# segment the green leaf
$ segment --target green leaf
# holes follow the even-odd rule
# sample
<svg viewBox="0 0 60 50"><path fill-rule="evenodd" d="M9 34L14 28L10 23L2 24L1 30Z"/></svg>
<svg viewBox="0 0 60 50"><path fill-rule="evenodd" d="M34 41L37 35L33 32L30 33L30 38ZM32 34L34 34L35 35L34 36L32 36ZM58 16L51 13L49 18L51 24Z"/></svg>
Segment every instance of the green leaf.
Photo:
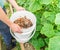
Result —
<svg viewBox="0 0 60 50"><path fill-rule="evenodd" d="M54 23L55 19L55 13L46 11L43 13L43 15L46 19L47 20L51 22L52 23Z"/></svg>
<svg viewBox="0 0 60 50"><path fill-rule="evenodd" d="M40 50L40 46L39 45L38 40L34 40L30 43L34 46L35 50Z"/></svg>
<svg viewBox="0 0 60 50"><path fill-rule="evenodd" d="M51 0L40 0L41 5L42 4L46 4L47 5L51 3L53 1Z"/></svg>
<svg viewBox="0 0 60 50"><path fill-rule="evenodd" d="M55 32L55 36L60 36L60 31L56 30Z"/></svg>
<svg viewBox="0 0 60 50"><path fill-rule="evenodd" d="M42 25L37 25L36 27L36 31L41 31Z"/></svg>
<svg viewBox="0 0 60 50"><path fill-rule="evenodd" d="M57 5L58 8L60 8L60 1Z"/></svg>
<svg viewBox="0 0 60 50"><path fill-rule="evenodd" d="M57 13L56 15L55 24L56 24L60 25L60 13Z"/></svg>
<svg viewBox="0 0 60 50"><path fill-rule="evenodd" d="M51 37L55 35L55 33L53 29L53 25L47 23L45 24L44 25L41 30L41 34L43 34L48 37Z"/></svg>
<svg viewBox="0 0 60 50"><path fill-rule="evenodd" d="M50 13L50 16L46 19L52 23L55 23L55 14L54 13Z"/></svg>
<svg viewBox="0 0 60 50"><path fill-rule="evenodd" d="M47 46L45 49L46 50L48 50Z"/></svg>
<svg viewBox="0 0 60 50"><path fill-rule="evenodd" d="M44 39L47 45L48 45L49 41L49 38L45 38L47 39Z"/></svg>
<svg viewBox="0 0 60 50"><path fill-rule="evenodd" d="M45 17L46 18L50 16L51 15L50 12L46 11L43 13L44 18Z"/></svg>
<svg viewBox="0 0 60 50"><path fill-rule="evenodd" d="M42 38L38 39L38 40L40 48L44 46L45 46L45 44Z"/></svg>
<svg viewBox="0 0 60 50"><path fill-rule="evenodd" d="M32 40L31 44L34 46L35 50L40 50L40 46L41 47L45 46L44 42L42 38L36 40Z"/></svg>
<svg viewBox="0 0 60 50"><path fill-rule="evenodd" d="M41 9L42 7L40 4L40 2L39 4L36 0L35 2L30 4L29 9L31 12L34 12Z"/></svg>
<svg viewBox="0 0 60 50"><path fill-rule="evenodd" d="M41 21L39 16L36 16L37 22L36 21L37 25L40 25L40 21Z"/></svg>
<svg viewBox="0 0 60 50"><path fill-rule="evenodd" d="M47 22L46 18L42 16L40 20L41 20L41 24L44 25L46 22L47 24Z"/></svg>
<svg viewBox="0 0 60 50"><path fill-rule="evenodd" d="M49 40L49 45L48 50L60 50L60 36L56 36L52 38Z"/></svg>
<svg viewBox="0 0 60 50"><path fill-rule="evenodd" d="M60 25L57 25L57 29L60 30Z"/></svg>
<svg viewBox="0 0 60 50"><path fill-rule="evenodd" d="M38 39L37 38L40 34L40 32L38 31L36 31L34 37L33 35L32 40L34 39Z"/></svg>
<svg viewBox="0 0 60 50"><path fill-rule="evenodd" d="M29 6L35 2L35 0L28 0L24 3L23 7L25 7L25 9L29 10Z"/></svg>

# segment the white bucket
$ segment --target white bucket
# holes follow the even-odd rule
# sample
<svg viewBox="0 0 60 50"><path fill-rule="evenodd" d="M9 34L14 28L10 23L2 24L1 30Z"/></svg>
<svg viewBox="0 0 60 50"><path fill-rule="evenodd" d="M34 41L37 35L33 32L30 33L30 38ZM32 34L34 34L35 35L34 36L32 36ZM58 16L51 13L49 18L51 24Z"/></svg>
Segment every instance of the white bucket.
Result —
<svg viewBox="0 0 60 50"><path fill-rule="evenodd" d="M25 29L22 29L23 34L22 32L22 34L18 33L13 33L10 28L10 31L12 36L20 43L24 43L29 41L33 36L36 30L36 19L35 15L30 12L26 11L17 11L19 12L15 12L14 15L13 13L10 19L13 23L17 18L20 18L26 16L26 18L30 19L33 24L33 26L29 28Z"/></svg>

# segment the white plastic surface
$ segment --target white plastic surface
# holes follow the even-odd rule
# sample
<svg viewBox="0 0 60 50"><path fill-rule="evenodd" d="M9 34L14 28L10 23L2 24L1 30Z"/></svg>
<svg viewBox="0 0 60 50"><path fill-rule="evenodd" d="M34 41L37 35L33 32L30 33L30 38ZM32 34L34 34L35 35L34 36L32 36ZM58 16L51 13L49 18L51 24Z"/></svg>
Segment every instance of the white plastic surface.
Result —
<svg viewBox="0 0 60 50"><path fill-rule="evenodd" d="M19 42L23 42L24 43L28 41L30 39L31 39L35 32L36 24L36 18L34 14L30 12L26 11L17 11L19 12L15 12L14 15L13 13L10 19L13 23L17 18L20 18L26 16L26 18L30 19L33 24L33 26L29 28L25 29L24 27L22 30L23 33L22 34L18 33L14 33L14 35L10 29L10 31L13 37ZM34 33L33 31L34 29ZM32 34L32 32L33 32L33 33Z"/></svg>

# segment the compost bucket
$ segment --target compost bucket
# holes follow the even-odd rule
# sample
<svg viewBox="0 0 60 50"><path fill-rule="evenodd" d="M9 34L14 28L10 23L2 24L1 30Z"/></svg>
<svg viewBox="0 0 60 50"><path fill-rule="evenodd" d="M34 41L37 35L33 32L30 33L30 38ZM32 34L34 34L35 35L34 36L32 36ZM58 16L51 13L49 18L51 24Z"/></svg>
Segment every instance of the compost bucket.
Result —
<svg viewBox="0 0 60 50"><path fill-rule="evenodd" d="M13 23L16 19L26 16L26 18L30 19L33 25L34 26L32 26L28 28L24 28L22 29L22 33L21 34L19 33L14 33L16 32L13 33L10 28L11 35L20 43L24 43L27 42L32 38L35 33L36 29L36 18L34 14L30 12L26 11L19 11L17 12L16 12L13 14L12 15L10 18L10 19Z"/></svg>

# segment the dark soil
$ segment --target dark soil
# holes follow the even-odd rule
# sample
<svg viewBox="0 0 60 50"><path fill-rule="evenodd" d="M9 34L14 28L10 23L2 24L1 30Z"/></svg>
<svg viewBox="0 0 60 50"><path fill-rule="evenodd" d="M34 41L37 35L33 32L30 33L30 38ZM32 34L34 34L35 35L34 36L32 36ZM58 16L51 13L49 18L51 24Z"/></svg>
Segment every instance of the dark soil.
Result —
<svg viewBox="0 0 60 50"><path fill-rule="evenodd" d="M27 19L25 15L25 17L19 18L13 22L17 24L21 27L24 28L28 28L32 26L33 25L31 21L29 20L31 19Z"/></svg>
<svg viewBox="0 0 60 50"><path fill-rule="evenodd" d="M35 49L30 43L26 43L24 44L25 50L35 50Z"/></svg>

